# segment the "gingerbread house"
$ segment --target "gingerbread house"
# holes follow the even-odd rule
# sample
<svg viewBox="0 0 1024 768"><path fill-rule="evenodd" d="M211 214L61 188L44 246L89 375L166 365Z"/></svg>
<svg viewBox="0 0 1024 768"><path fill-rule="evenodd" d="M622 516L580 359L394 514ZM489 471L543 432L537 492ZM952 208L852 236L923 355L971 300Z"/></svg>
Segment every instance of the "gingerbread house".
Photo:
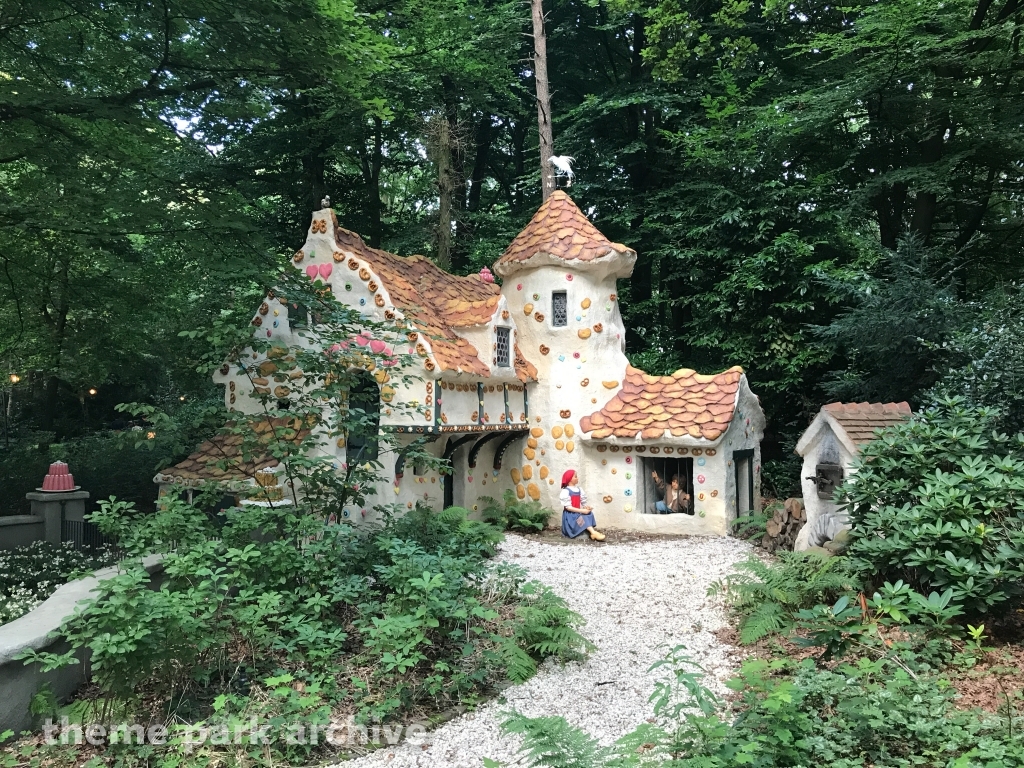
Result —
<svg viewBox="0 0 1024 768"><path fill-rule="evenodd" d="M760 507L760 441L764 426L764 415L739 366L711 376L684 369L667 376L652 376L629 366L616 284L630 276L637 256L632 249L606 239L562 190L550 196L492 267L503 280L500 288L488 269L467 277L447 274L422 255L403 257L368 247L357 234L341 228L329 207L315 212L305 243L292 262L310 278L328 284L335 299L377 320L399 322L410 328L407 351L418 360L413 382L380 381L380 429L393 431L408 441L425 435L450 473L404 468L401 439L394 453L378 457L385 468L374 500L382 504L480 507L482 497L500 498L506 489L544 504L558 514L559 477L566 468L577 469L601 525L669 533L726 534L733 518ZM310 321L307 311L278 297L268 297L254 319L256 332L285 347L301 342L300 332ZM214 379L224 386L228 408L258 413L260 395L287 396L288 385L250 378L226 365ZM692 496L691 514L650 514L657 496L652 472L668 480L673 474ZM373 504L346 512L355 521L374 517ZM337 445L337 461L351 460L355 446Z"/></svg>

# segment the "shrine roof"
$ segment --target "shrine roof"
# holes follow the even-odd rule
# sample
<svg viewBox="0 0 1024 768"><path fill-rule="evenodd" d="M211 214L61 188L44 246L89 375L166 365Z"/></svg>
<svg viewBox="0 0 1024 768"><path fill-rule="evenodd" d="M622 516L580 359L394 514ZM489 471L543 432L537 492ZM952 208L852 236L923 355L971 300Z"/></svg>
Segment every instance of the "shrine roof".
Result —
<svg viewBox="0 0 1024 768"><path fill-rule="evenodd" d="M581 419L580 429L595 441L612 437L649 440L688 437L715 441L724 433L732 420L743 370L737 366L715 375L701 375L690 369L681 369L668 376L654 376L627 365L625 379L616 395L600 410Z"/></svg>
<svg viewBox="0 0 1024 768"><path fill-rule="evenodd" d="M268 444L276 435L281 439L299 443L310 434L310 430L305 428L295 429L299 424L297 419L279 418L257 422L251 427L256 438L256 445L251 441L246 446L242 435L237 433L220 434L203 442L195 451L178 464L161 470L153 480L158 483L174 483L195 486L206 482L225 483L240 482L253 479L256 471L277 465L279 460L260 450L258 446Z"/></svg>
<svg viewBox="0 0 1024 768"><path fill-rule="evenodd" d="M612 242L594 226L564 191L556 190L540 207L527 225L514 239L495 263L495 271L504 276L536 256L543 255L559 260L590 262L617 254L630 254L635 258L633 251L622 244Z"/></svg>
<svg viewBox="0 0 1024 768"><path fill-rule="evenodd" d="M490 367L481 360L475 347L454 329L489 323L496 312L500 299L499 285L483 281L479 275L459 276L446 272L422 255L403 257L367 246L359 235L339 226L332 212L335 239L338 249L365 261L378 276L394 304L428 339L435 359L442 370L457 370L482 376L490 376Z"/></svg>
<svg viewBox="0 0 1024 768"><path fill-rule="evenodd" d="M910 419L912 411L908 403L904 401L897 403L893 402L885 403L830 403L822 407L822 411L832 417L842 428L853 443L859 446L875 439L877 431Z"/></svg>

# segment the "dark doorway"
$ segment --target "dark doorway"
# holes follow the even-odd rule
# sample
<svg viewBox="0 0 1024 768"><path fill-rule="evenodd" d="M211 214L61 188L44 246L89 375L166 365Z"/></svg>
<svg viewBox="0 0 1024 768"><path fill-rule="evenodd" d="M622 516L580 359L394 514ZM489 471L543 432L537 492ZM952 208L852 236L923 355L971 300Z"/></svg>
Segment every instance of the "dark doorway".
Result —
<svg viewBox="0 0 1024 768"><path fill-rule="evenodd" d="M733 452L733 460L736 476L736 501L737 515L743 515L750 514L754 509L754 449L748 449Z"/></svg>
<svg viewBox="0 0 1024 768"><path fill-rule="evenodd" d="M690 512L693 513L693 458L667 458L641 457L639 461L642 475L638 483L639 507L637 511L643 513L654 513L654 504L662 498L658 493L652 473L657 473L658 477L669 483L674 475L678 477L680 488L690 495Z"/></svg>
<svg viewBox="0 0 1024 768"><path fill-rule="evenodd" d="M346 425L348 430L346 455L348 464L358 464L368 461L375 461L378 457L379 422L380 418L380 388L371 374L365 371L358 371L348 394L349 411Z"/></svg>

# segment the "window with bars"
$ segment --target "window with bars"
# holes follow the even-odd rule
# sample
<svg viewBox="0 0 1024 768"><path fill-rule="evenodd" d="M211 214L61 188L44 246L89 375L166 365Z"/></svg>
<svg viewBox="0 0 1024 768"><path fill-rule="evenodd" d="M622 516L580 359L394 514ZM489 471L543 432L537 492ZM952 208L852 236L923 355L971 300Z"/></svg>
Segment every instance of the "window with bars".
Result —
<svg viewBox="0 0 1024 768"><path fill-rule="evenodd" d="M510 329L506 327L497 327L496 352L496 365L502 367L508 367L510 364Z"/></svg>
<svg viewBox="0 0 1024 768"><path fill-rule="evenodd" d="M556 327L563 327L567 325L567 293L564 291L557 291L552 293L552 325Z"/></svg>

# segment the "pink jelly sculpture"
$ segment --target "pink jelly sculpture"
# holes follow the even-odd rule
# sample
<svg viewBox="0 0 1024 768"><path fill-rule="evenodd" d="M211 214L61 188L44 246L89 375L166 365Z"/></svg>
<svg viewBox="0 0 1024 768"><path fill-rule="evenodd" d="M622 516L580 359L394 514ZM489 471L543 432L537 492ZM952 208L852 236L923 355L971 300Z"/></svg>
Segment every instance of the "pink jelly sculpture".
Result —
<svg viewBox="0 0 1024 768"><path fill-rule="evenodd" d="M64 462L55 462L50 465L48 473L44 478L41 490L53 492L73 491L75 487L73 475L69 474L68 465Z"/></svg>

